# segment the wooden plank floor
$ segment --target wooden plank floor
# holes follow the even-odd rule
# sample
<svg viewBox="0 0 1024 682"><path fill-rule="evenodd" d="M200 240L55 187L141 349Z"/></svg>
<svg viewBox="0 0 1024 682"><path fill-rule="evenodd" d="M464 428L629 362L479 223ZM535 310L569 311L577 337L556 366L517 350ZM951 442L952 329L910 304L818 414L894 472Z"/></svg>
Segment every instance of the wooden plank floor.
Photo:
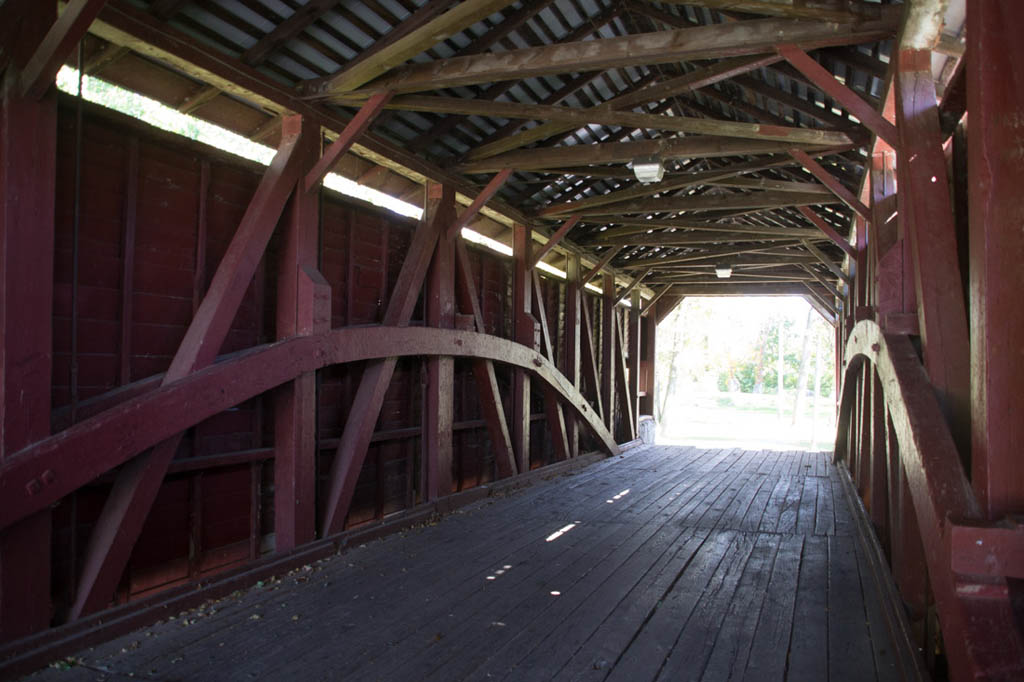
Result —
<svg viewBox="0 0 1024 682"><path fill-rule="evenodd" d="M437 523L364 545L215 603L78 654L72 670L47 669L33 677L43 680L219 680L624 680L901 680L901 665L878 607L879 593L868 571L841 482L825 453L762 452L651 446L500 498L488 498Z"/></svg>

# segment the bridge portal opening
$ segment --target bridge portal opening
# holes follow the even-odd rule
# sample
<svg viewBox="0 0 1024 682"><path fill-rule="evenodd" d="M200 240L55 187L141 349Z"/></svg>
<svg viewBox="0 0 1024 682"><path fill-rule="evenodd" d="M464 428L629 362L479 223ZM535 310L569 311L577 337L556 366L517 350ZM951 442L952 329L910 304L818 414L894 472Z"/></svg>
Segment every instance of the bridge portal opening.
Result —
<svg viewBox="0 0 1024 682"><path fill-rule="evenodd" d="M658 326L654 409L658 443L774 450L831 450L835 436L835 334L833 326L803 298L799 297L686 297Z"/></svg>

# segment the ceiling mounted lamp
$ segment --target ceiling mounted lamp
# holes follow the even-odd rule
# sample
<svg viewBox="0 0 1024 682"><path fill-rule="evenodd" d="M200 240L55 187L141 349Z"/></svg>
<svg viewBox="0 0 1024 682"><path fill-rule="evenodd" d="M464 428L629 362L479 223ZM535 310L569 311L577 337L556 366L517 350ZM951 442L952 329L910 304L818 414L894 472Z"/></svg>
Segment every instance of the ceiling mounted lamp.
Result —
<svg viewBox="0 0 1024 682"><path fill-rule="evenodd" d="M656 156L649 156L635 158L632 163L632 168L636 178L640 182L645 184L649 183L660 182L664 175L664 166L661 159Z"/></svg>
<svg viewBox="0 0 1024 682"><path fill-rule="evenodd" d="M730 278L732 273L731 265L725 264L720 264L715 266L715 272L717 277L723 279Z"/></svg>

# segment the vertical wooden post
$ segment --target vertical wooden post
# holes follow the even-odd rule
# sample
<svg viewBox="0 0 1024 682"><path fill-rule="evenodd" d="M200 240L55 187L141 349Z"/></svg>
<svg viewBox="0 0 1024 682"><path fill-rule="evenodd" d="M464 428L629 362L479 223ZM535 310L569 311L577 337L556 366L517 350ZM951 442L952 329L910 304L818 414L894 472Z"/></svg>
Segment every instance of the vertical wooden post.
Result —
<svg viewBox="0 0 1024 682"><path fill-rule="evenodd" d="M512 309L515 341L531 347L535 346L535 325L531 314L531 288L532 284L529 267L531 260L531 230L527 225L514 224L513 253L514 260ZM531 407L529 374L521 368L516 368L513 372L513 413L512 436L513 446L516 457L517 470L521 473L527 471L530 466L530 429Z"/></svg>
<svg viewBox="0 0 1024 682"><path fill-rule="evenodd" d="M315 373L309 372L280 387L274 394L275 438L274 478L276 551L286 551L315 539L316 510L315 505L316 424ZM279 256L276 331L279 339L325 331L330 327L330 287L317 270L319 213L318 186L305 192L300 182L287 212L283 248ZM309 169L319 157L319 127L304 118L299 145L294 152L302 157L301 165Z"/></svg>
<svg viewBox="0 0 1024 682"><path fill-rule="evenodd" d="M1024 256L1024 232L1021 228L1021 217L1024 213L1024 179L1022 131L1024 127L1024 49L1018 32L1024 21L1024 6L1011 0L994 0L968 3L967 74L968 110L982 115L971 118L968 154L969 176L970 238L972 453L972 482L983 507L991 519L1024 511L1024 462L1019 451L1024 438L1024 421L1020 413L1020 388L1024 378L1024 358L1020 350L1024 332L1024 308L1020 300L1021 269Z"/></svg>
<svg viewBox="0 0 1024 682"><path fill-rule="evenodd" d="M295 117L287 119L283 128L281 146L265 173L211 282L209 291L200 305L162 381L163 385L179 380L213 363L228 333L241 301L289 198L293 194L301 169L298 158L294 153L299 142L299 119ZM183 434L177 434L131 460L122 467L93 531L85 555L78 592L70 612L72 620L102 608L110 601Z"/></svg>
<svg viewBox="0 0 1024 682"><path fill-rule="evenodd" d="M947 178L947 167L943 150L929 50L902 49L898 55L896 80L897 92L897 113L901 142L899 195L905 196L910 215L907 225L913 257L920 329L924 353L925 366L948 420L962 456L966 454L969 446L970 353L966 314L957 248L954 221Z"/></svg>
<svg viewBox="0 0 1024 682"><path fill-rule="evenodd" d="M566 269L567 275L565 313L566 375L577 390L581 391L581 288L580 284L581 270L580 256L576 254L570 254L567 258ZM572 410L567 410L565 414L567 436L572 457L579 455L579 425Z"/></svg>
<svg viewBox="0 0 1024 682"><path fill-rule="evenodd" d="M614 275L604 274L602 285L601 372L601 394L604 407L604 419L608 430L615 434L615 372L616 356L615 339L616 335L615 306L616 295Z"/></svg>
<svg viewBox="0 0 1024 682"><path fill-rule="evenodd" d="M889 546L889 530L887 526L889 498L887 479L887 464L886 441L887 417L882 382L877 372L872 371L872 409L870 418L871 424L871 495L870 514L876 533L884 546Z"/></svg>
<svg viewBox="0 0 1024 682"><path fill-rule="evenodd" d="M450 356L432 356L427 359L427 391L425 407L424 442L426 455L427 481L427 499L432 500L451 493L453 487L452 474L453 452L452 433L454 402L454 359ZM458 237L451 234L443 223L439 223L442 227L428 274L425 300L426 325L450 329L455 327L454 272L454 242ZM443 197L443 186L435 183L427 183L428 204ZM445 211L448 207L440 204L435 210Z"/></svg>
<svg viewBox="0 0 1024 682"><path fill-rule="evenodd" d="M655 382L656 352L657 308L649 313L642 316L640 324L641 328L640 341L640 370L643 376L642 383L645 389L644 394L640 399L638 413L644 415L655 415Z"/></svg>
<svg viewBox="0 0 1024 682"><path fill-rule="evenodd" d="M10 32L14 43L6 47L13 60L2 76L2 104L0 108L0 462L25 446L48 435L51 403L54 216L56 169L56 92L52 88L39 100L22 96L18 85L23 68L56 17L55 4L22 2L19 30ZM51 513L45 510L0 531L0 642L47 628L51 620L50 577Z"/></svg>
<svg viewBox="0 0 1024 682"><path fill-rule="evenodd" d="M138 194L139 157L139 137L133 134L129 141L125 177L122 235L122 246L121 309L120 322L121 328L119 382L121 386L131 382L131 347L133 311L136 221Z"/></svg>
<svg viewBox="0 0 1024 682"><path fill-rule="evenodd" d="M639 291L635 288L631 294L631 308L629 312L628 337L628 396L632 406L633 428L633 433L638 434L639 424L640 402L639 396L640 390L640 361L641 311L642 299Z"/></svg>

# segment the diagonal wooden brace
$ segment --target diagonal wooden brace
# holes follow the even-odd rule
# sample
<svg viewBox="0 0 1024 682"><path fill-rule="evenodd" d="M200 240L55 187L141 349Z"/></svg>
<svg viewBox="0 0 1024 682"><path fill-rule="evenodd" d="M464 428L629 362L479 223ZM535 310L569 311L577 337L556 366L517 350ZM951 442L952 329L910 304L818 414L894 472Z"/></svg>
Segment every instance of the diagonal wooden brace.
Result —
<svg viewBox="0 0 1024 682"><path fill-rule="evenodd" d="M489 360L473 360L473 370L480 397L480 407L487 425L499 475L503 477L513 476L517 473L514 453L493 363ZM464 240L460 239L456 243L456 294L460 309L473 315L476 329L479 333L486 333L467 252Z"/></svg>
<svg viewBox="0 0 1024 682"><path fill-rule="evenodd" d="M393 357L367 363L339 443L329 476L328 488L322 512L321 535L325 537L341 532L351 503L355 488L383 402L397 363L397 358ZM408 324L419 295L441 231L448 225L449 216L447 210L435 213L432 220L421 222L415 232L382 321L385 326L404 326Z"/></svg>
<svg viewBox="0 0 1024 682"><path fill-rule="evenodd" d="M303 171L301 155L294 153L300 141L301 117L291 117L284 123L281 146L262 179L214 276L207 294L196 313L164 378L163 386L176 381L212 363L225 339L238 308L287 202ZM71 609L70 618L75 619L106 606L114 591L182 437L179 433L127 463L119 473L112 490L97 522L86 551L76 599Z"/></svg>

